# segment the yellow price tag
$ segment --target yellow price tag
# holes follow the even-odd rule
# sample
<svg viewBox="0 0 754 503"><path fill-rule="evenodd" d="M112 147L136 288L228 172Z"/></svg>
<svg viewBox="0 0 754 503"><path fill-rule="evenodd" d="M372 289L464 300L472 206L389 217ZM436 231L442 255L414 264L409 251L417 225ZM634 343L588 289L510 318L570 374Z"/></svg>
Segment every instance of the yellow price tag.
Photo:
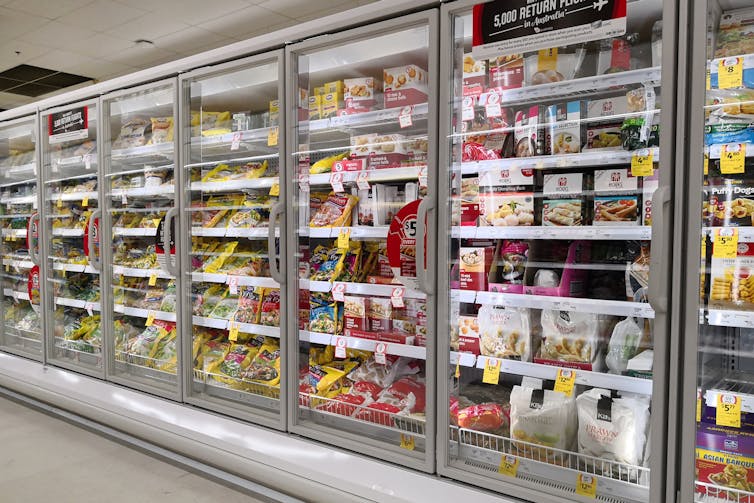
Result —
<svg viewBox="0 0 754 503"><path fill-rule="evenodd" d="M557 70L558 48L550 48L548 49L543 49L538 51L537 67L537 71L541 72L549 70Z"/></svg>
<svg viewBox="0 0 754 503"><path fill-rule="evenodd" d="M66 269L62 269L61 272L62 277L66 279L67 271Z"/></svg>
<svg viewBox="0 0 754 503"><path fill-rule="evenodd" d="M704 155L704 175L707 176L709 172L709 156L706 152Z"/></svg>
<svg viewBox="0 0 754 503"><path fill-rule="evenodd" d="M57 199L57 208L61 208L63 207L63 203L62 196L61 197Z"/></svg>
<svg viewBox="0 0 754 503"><path fill-rule="evenodd" d="M149 311L148 314L145 325L146 326L148 327L153 325L155 318L155 314L153 311Z"/></svg>
<svg viewBox="0 0 754 503"><path fill-rule="evenodd" d="M696 405L696 422L701 422L702 402L701 398L697 398Z"/></svg>
<svg viewBox="0 0 754 503"><path fill-rule="evenodd" d="M271 187L269 193L270 196L276 197L280 195L280 187L279 183L274 183Z"/></svg>
<svg viewBox="0 0 754 503"><path fill-rule="evenodd" d="M709 68L709 66L706 71L706 90L710 90L711 88L711 72Z"/></svg>
<svg viewBox="0 0 754 503"><path fill-rule="evenodd" d="M278 146L279 127L271 127L268 133L267 144L269 146Z"/></svg>
<svg viewBox="0 0 754 503"><path fill-rule="evenodd" d="M554 391L562 392L568 396L572 396L574 390L576 377L576 373L574 370L566 369L559 369L556 378L554 386Z"/></svg>
<svg viewBox="0 0 754 503"><path fill-rule="evenodd" d="M337 243L337 247L340 249L349 249L349 242L351 230L347 228L342 228L338 234Z"/></svg>
<svg viewBox="0 0 754 503"><path fill-rule="evenodd" d="M717 398L716 417L716 424L719 426L724 426L737 428L741 428L741 397L734 395L720 393Z"/></svg>
<svg viewBox="0 0 754 503"><path fill-rule="evenodd" d="M456 365L455 374L454 374L456 379L459 379L461 374L460 367L460 354Z"/></svg>
<svg viewBox="0 0 754 503"><path fill-rule="evenodd" d="M743 58L736 57L721 59L718 64L718 89L737 88L743 86Z"/></svg>
<svg viewBox="0 0 754 503"><path fill-rule="evenodd" d="M638 177L639 176L651 176L654 174L653 159L653 154L651 150L647 149L642 149L637 151L632 155L631 164L631 170L632 176Z"/></svg>
<svg viewBox="0 0 754 503"><path fill-rule="evenodd" d="M82 207L88 207L89 198L88 197L84 197L83 199L82 197Z"/></svg>
<svg viewBox="0 0 754 503"><path fill-rule="evenodd" d="M737 257L738 239L738 229L733 227L723 227L715 230L712 254L713 258L728 259L734 259Z"/></svg>
<svg viewBox="0 0 754 503"><path fill-rule="evenodd" d="M739 174L744 173L745 170L746 144L728 144L722 146L720 162L720 172L723 174Z"/></svg>
<svg viewBox="0 0 754 503"><path fill-rule="evenodd" d="M401 440L400 447L407 450L412 451L415 449L415 439L413 436L405 434L401 434Z"/></svg>
<svg viewBox="0 0 754 503"><path fill-rule="evenodd" d="M239 330L237 324L230 322L229 325L229 333L228 337L229 341L233 342L237 341L238 337Z"/></svg>
<svg viewBox="0 0 754 503"><path fill-rule="evenodd" d="M485 364L483 375L483 383L491 384L495 385L498 384L500 376L501 360L496 358L487 358Z"/></svg>
<svg viewBox="0 0 754 503"><path fill-rule="evenodd" d="M5 264L5 270L6 272L10 272L10 264Z"/></svg>
<svg viewBox="0 0 754 503"><path fill-rule="evenodd" d="M157 275L153 273L154 274L151 274L148 281L148 285L151 286L155 286L157 281Z"/></svg>
<svg viewBox="0 0 754 503"><path fill-rule="evenodd" d="M159 224L161 220L162 219L156 218L152 220L154 221L153 222L155 226L155 227L159 227Z"/></svg>
<svg viewBox="0 0 754 503"><path fill-rule="evenodd" d="M580 473L577 476L576 490L576 494L592 498L596 498L597 488L597 480L596 476L590 474Z"/></svg>
<svg viewBox="0 0 754 503"><path fill-rule="evenodd" d="M512 477L516 477L519 464L519 459L513 456L503 455L499 466L498 471L500 474Z"/></svg>

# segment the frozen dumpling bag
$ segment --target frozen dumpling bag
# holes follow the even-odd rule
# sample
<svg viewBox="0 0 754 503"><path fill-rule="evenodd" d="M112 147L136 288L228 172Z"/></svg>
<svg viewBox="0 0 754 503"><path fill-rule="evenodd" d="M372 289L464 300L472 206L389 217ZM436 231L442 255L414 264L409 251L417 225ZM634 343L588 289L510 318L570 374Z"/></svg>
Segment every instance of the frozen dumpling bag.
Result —
<svg viewBox="0 0 754 503"><path fill-rule="evenodd" d="M532 349L532 341L530 317L529 310L524 308L503 308L490 305L483 305L479 310L478 319L480 338L480 350L482 355L524 361L531 361Z"/></svg>

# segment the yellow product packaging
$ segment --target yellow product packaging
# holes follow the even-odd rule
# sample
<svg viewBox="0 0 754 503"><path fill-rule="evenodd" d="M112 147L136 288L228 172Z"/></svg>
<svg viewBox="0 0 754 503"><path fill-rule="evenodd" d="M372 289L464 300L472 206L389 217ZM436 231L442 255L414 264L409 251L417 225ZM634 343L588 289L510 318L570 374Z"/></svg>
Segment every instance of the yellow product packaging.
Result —
<svg viewBox="0 0 754 503"><path fill-rule="evenodd" d="M238 167L231 167L229 164L221 163L203 175L201 181L204 182L218 182L230 180L235 172L238 170Z"/></svg>
<svg viewBox="0 0 754 503"><path fill-rule="evenodd" d="M321 396L326 396L330 389L336 382L344 377L347 373L340 369L326 365L317 365L309 367L308 382L315 391L314 393Z"/></svg>
<svg viewBox="0 0 754 503"><path fill-rule="evenodd" d="M158 118L151 118L152 130L152 134L148 144L150 145L168 143L173 141L174 137L174 121L173 117L160 117Z"/></svg>
<svg viewBox="0 0 754 503"><path fill-rule="evenodd" d="M309 354L309 365L321 365L325 364L334 360L334 346L329 346L329 345L322 348L316 347L310 347Z"/></svg>
<svg viewBox="0 0 754 503"><path fill-rule="evenodd" d="M309 120L318 120L322 118L322 103L320 95L315 95L313 96L309 96L308 101L308 114Z"/></svg>
<svg viewBox="0 0 754 503"><path fill-rule="evenodd" d="M230 347L229 343L216 340L210 340L203 345L201 351L202 365L201 370L206 373L211 373L212 369L222 361Z"/></svg>
<svg viewBox="0 0 754 503"><path fill-rule="evenodd" d="M230 125L231 115L229 111L223 112L208 112L202 111L198 116L196 125L200 125L201 129L201 135L207 137L225 134L231 132ZM192 113L192 125L194 125L194 119Z"/></svg>
<svg viewBox="0 0 754 503"><path fill-rule="evenodd" d="M275 124L279 117L279 99L269 101L269 109L270 123Z"/></svg>
<svg viewBox="0 0 754 503"><path fill-rule="evenodd" d="M238 241L232 241L225 244L219 251L219 255L217 256L210 262L204 267L204 272L214 274L221 268L227 259L231 256L238 245Z"/></svg>
<svg viewBox="0 0 754 503"><path fill-rule="evenodd" d="M322 118L328 118L337 116L339 105L342 100L342 94L335 92L329 92L321 96L321 112Z"/></svg>
<svg viewBox="0 0 754 503"><path fill-rule="evenodd" d="M212 370L213 378L231 387L238 388L242 387L241 381L244 370L249 366L257 349L250 345L244 344L233 343L222 360L216 363L214 369Z"/></svg>
<svg viewBox="0 0 754 503"><path fill-rule="evenodd" d="M323 86L319 87L315 87L313 90L313 95L316 96L320 96L324 94L325 94L325 87Z"/></svg>
<svg viewBox="0 0 754 503"><path fill-rule="evenodd" d="M355 360L360 363L362 363L367 360L371 357L373 353L369 351L347 348L346 353L347 358L351 360ZM331 345L327 347L332 347Z"/></svg>
<svg viewBox="0 0 754 503"><path fill-rule="evenodd" d="M268 162L269 161L265 160L261 163L257 162L251 162L247 163L243 166L244 172L244 178L250 179L254 179L262 177L266 173L268 169Z"/></svg>
<svg viewBox="0 0 754 503"><path fill-rule="evenodd" d="M280 378L280 348L276 341L267 339L271 342L265 343L259 350L256 356L244 373L244 378L250 381L260 383L268 386L275 387L279 386Z"/></svg>
<svg viewBox="0 0 754 503"><path fill-rule="evenodd" d="M351 151L346 151L344 152L338 153L315 162L310 168L310 174L319 174L323 173L330 172L335 162L348 159Z"/></svg>
<svg viewBox="0 0 754 503"><path fill-rule="evenodd" d="M212 336L208 333L203 331L194 334L192 345L192 360L194 365L194 369L201 369L203 361L202 348L210 338Z"/></svg>
<svg viewBox="0 0 754 503"><path fill-rule="evenodd" d="M339 81L328 82L323 85L323 94L330 93L336 93L342 96L344 91L344 80L337 80Z"/></svg>
<svg viewBox="0 0 754 503"><path fill-rule="evenodd" d="M362 242L358 241L350 241L348 250L344 257L342 264L334 278L337 281L354 282L358 276L361 268Z"/></svg>
<svg viewBox="0 0 754 503"><path fill-rule="evenodd" d="M358 201L358 197L353 195L347 194L340 195L333 192L328 197L328 198L313 215L310 222L310 227L332 227L351 226L351 221L352 211Z"/></svg>

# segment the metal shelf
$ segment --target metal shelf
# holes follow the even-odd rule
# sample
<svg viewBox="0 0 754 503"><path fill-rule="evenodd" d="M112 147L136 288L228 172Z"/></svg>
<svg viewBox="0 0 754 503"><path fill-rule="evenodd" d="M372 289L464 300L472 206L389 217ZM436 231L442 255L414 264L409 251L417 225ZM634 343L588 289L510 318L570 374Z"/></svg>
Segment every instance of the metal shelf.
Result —
<svg viewBox="0 0 754 503"><path fill-rule="evenodd" d="M52 235L56 236L71 237L79 237L84 236L84 229L70 228L54 228L52 231Z"/></svg>
<svg viewBox="0 0 754 503"><path fill-rule="evenodd" d="M113 265L113 275L121 275L131 277L150 277L155 276L161 279L172 279L172 276L161 268L143 269L139 268L135 268Z"/></svg>
<svg viewBox="0 0 754 503"><path fill-rule="evenodd" d="M11 297L17 300L24 300L29 301L30 299L28 292L16 291L10 288L6 288L3 290L4 296Z"/></svg>
<svg viewBox="0 0 754 503"><path fill-rule="evenodd" d="M94 191L88 191L86 192L78 192L64 193L54 194L47 198L48 201L80 201L86 199L93 200L97 200L98 196L98 192Z"/></svg>
<svg viewBox="0 0 754 503"><path fill-rule="evenodd" d="M25 238L27 235L27 229L1 229L1 236L8 238Z"/></svg>
<svg viewBox="0 0 754 503"><path fill-rule="evenodd" d="M275 177L268 177L248 179L211 182L192 182L189 189L193 191L210 192L227 192L238 191L246 189L270 189L274 184L279 183L279 177Z"/></svg>
<svg viewBox="0 0 754 503"><path fill-rule="evenodd" d="M89 265L83 264L74 264L59 262L55 262L53 265L53 269L68 272L81 273L98 274L99 272Z"/></svg>
<svg viewBox="0 0 754 503"><path fill-rule="evenodd" d="M304 229L300 229L299 234L302 236L307 236L311 238L337 238L341 231L350 231L350 239L383 239L387 238L389 227L379 227L350 226L352 227L309 227Z"/></svg>
<svg viewBox="0 0 754 503"><path fill-rule="evenodd" d="M551 239L574 240L651 240L651 226L643 226L633 225L631 226L574 226L570 227L540 226L494 227L456 226L451 228L451 237L465 239Z"/></svg>
<svg viewBox="0 0 754 503"><path fill-rule="evenodd" d="M278 327L247 323L243 323L232 321L233 325L237 328L239 332L266 336L276 338L280 338L280 328ZM231 320L196 316L192 316L192 324L194 325L217 329L228 330Z"/></svg>
<svg viewBox="0 0 754 503"><path fill-rule="evenodd" d="M321 281L300 280L299 285L301 289L316 292L331 292L333 284L340 283L345 284L345 293L350 294L387 297L391 297L393 290L397 287L403 287L399 284L393 285L374 284L366 283L338 282ZM404 289L404 297L409 298L426 299L426 294L418 290Z"/></svg>
<svg viewBox="0 0 754 503"><path fill-rule="evenodd" d="M113 312L130 316L142 318L148 318L151 312L154 316L154 319L176 322L176 313L172 312L166 312L154 310L150 310L130 307L119 304L115 304L113 307Z"/></svg>
<svg viewBox="0 0 754 503"><path fill-rule="evenodd" d="M113 189L110 196L115 199L126 197L136 198L143 197L152 197L164 195L170 195L170 199L175 196L175 187L172 183L168 185L162 185L151 187L143 187L123 189Z"/></svg>
<svg viewBox="0 0 754 503"><path fill-rule="evenodd" d="M8 266L23 269L29 269L33 267L34 263L30 260L3 259L2 264Z"/></svg>
<svg viewBox="0 0 754 503"><path fill-rule="evenodd" d="M387 122L395 122L397 123L402 107L392 108L349 115L345 115L324 119L309 121L302 121L300 125L301 131L317 132L350 127L361 128L381 125ZM412 120L418 120L427 119L429 108L427 103L419 104L413 106L412 115Z"/></svg>
<svg viewBox="0 0 754 503"><path fill-rule="evenodd" d="M743 311L720 309L708 309L706 316L708 325L729 327L754 328L754 312L748 311Z"/></svg>
<svg viewBox="0 0 754 503"><path fill-rule="evenodd" d="M460 366L467 367L476 367L477 356L471 353L464 353L452 351L450 353L450 364L454 365L458 364L460 358Z"/></svg>
<svg viewBox="0 0 754 503"><path fill-rule="evenodd" d="M366 170L367 175L366 180L371 183L389 181L412 180L418 179L422 171L426 172L426 166L415 166L413 167ZM309 185L329 185L331 173L308 175ZM365 171L348 171L343 173L343 183L356 183L358 176Z"/></svg>
<svg viewBox="0 0 754 503"><path fill-rule="evenodd" d="M225 274L215 274L209 273L195 272L190 274L193 282L200 282L221 283L226 284L230 283L231 278L235 278L237 286L249 286L269 288L280 288L280 284L270 277L240 276L232 276Z"/></svg>
<svg viewBox="0 0 754 503"><path fill-rule="evenodd" d="M426 360L426 347L407 345L353 337L341 336L333 334L304 331L299 331L299 341L335 346L338 339L345 340L347 348L356 349L374 352L377 344L382 343L386 345L386 354L409 357L412 358Z"/></svg>
<svg viewBox="0 0 754 503"><path fill-rule="evenodd" d="M215 147L227 145L230 146L238 134L238 141L267 141L271 129L273 129L278 126L249 130L232 132L219 135L195 137L191 138L191 147Z"/></svg>
<svg viewBox="0 0 754 503"><path fill-rule="evenodd" d="M269 234L269 227L245 228L230 227L222 228L191 227L191 235L199 237L243 237L249 239L267 239ZM279 228L275 228L275 237L280 237L280 232Z"/></svg>
<svg viewBox="0 0 754 503"><path fill-rule="evenodd" d="M113 236L128 236L132 237L143 236L156 236L157 228L133 228L113 227Z"/></svg>
<svg viewBox="0 0 754 503"><path fill-rule="evenodd" d="M754 227L704 227L702 232L706 235L713 236L718 230L723 229L729 229L734 228L738 230L738 242L754 242Z"/></svg>
<svg viewBox="0 0 754 503"><path fill-rule="evenodd" d="M100 302L95 302L69 298L61 297L55 297L54 300L55 304L65 306L72 307L94 311L101 311L101 306Z"/></svg>
<svg viewBox="0 0 754 503"><path fill-rule="evenodd" d="M112 160L123 161L132 161L135 163L146 162L150 159L172 159L173 151L174 146L172 142L158 144L141 146L123 149L116 149L112 150L111 155Z"/></svg>

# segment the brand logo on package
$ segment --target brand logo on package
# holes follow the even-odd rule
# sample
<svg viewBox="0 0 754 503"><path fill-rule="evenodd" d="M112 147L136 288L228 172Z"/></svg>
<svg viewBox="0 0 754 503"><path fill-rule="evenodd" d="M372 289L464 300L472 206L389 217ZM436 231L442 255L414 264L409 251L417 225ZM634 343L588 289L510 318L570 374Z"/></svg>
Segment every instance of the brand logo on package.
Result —
<svg viewBox="0 0 754 503"><path fill-rule="evenodd" d="M724 442L724 446L726 450L738 451L738 441L730 439L725 439Z"/></svg>
<svg viewBox="0 0 754 503"><path fill-rule="evenodd" d="M49 143L53 144L65 141L79 139L84 139L88 137L88 107L81 107L65 111L54 113L48 116L48 129Z"/></svg>
<svg viewBox="0 0 754 503"><path fill-rule="evenodd" d="M626 32L626 0L495 0L475 5L473 9L473 45L472 54L475 59L481 59L514 54L620 36Z"/></svg>

